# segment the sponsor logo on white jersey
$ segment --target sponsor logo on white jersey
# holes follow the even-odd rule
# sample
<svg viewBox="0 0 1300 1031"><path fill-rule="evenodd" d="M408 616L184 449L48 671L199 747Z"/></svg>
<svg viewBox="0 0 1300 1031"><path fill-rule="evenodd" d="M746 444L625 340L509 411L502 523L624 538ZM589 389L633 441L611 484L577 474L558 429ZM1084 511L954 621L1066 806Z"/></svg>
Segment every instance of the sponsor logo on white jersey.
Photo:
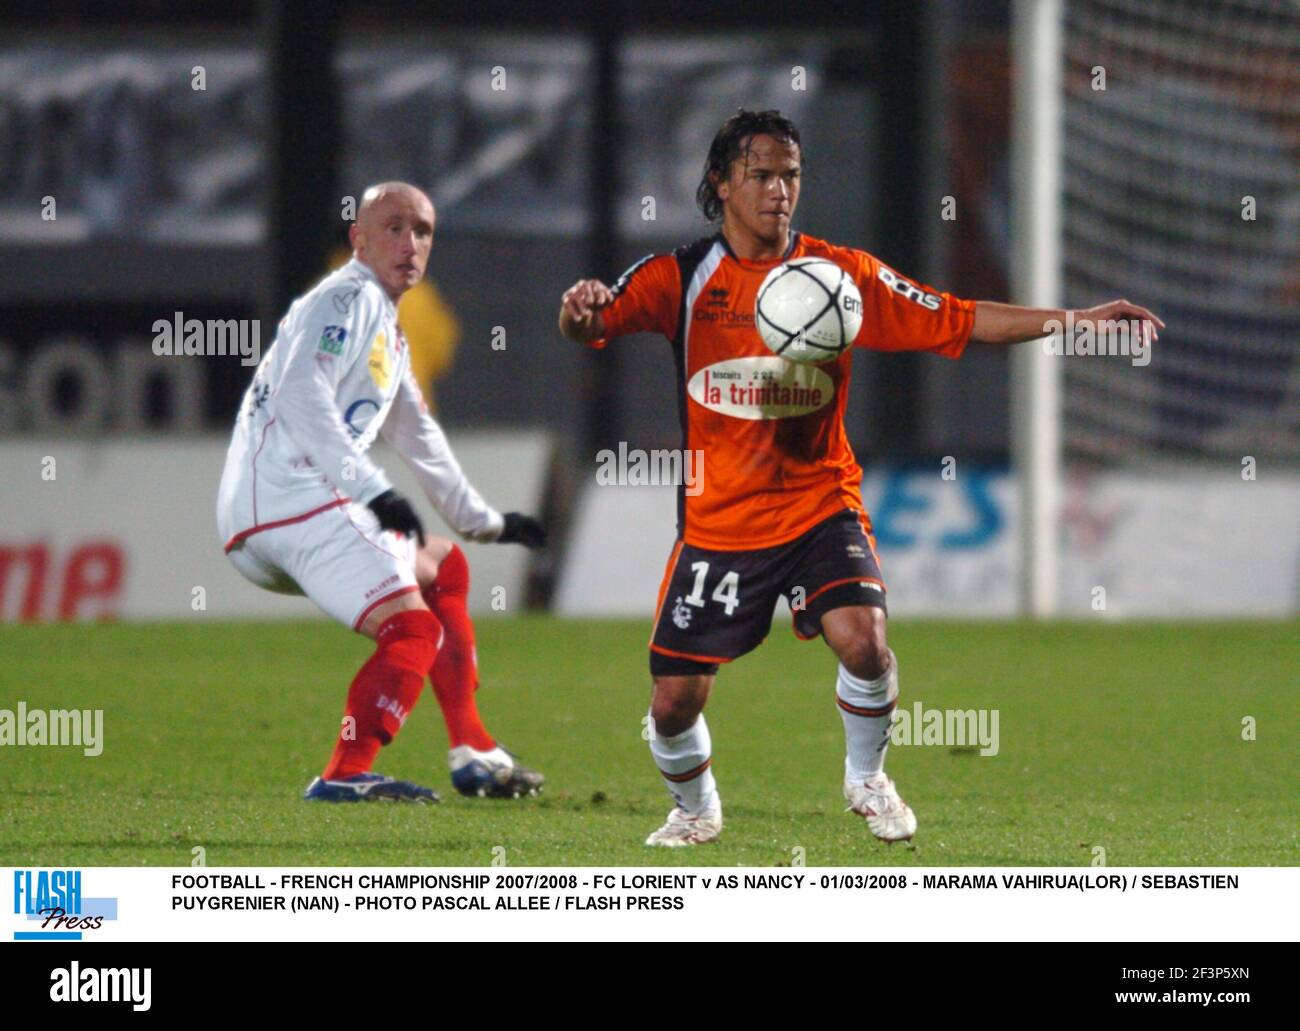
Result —
<svg viewBox="0 0 1300 1031"><path fill-rule="evenodd" d="M689 380L688 393L697 403L722 414L749 420L777 419L801 416L817 411L831 402L835 393L834 381L816 365L793 363L774 355L728 359L700 369Z"/></svg>
<svg viewBox="0 0 1300 1031"><path fill-rule="evenodd" d="M318 350L326 354L338 356L344 354L344 347L347 335L347 331L345 327L334 325L327 325L324 329L318 343Z"/></svg>
<svg viewBox="0 0 1300 1031"><path fill-rule="evenodd" d="M373 340L369 356L368 363L371 377L376 386L381 390L387 390L392 372L392 359L388 349L387 335L382 329Z"/></svg>

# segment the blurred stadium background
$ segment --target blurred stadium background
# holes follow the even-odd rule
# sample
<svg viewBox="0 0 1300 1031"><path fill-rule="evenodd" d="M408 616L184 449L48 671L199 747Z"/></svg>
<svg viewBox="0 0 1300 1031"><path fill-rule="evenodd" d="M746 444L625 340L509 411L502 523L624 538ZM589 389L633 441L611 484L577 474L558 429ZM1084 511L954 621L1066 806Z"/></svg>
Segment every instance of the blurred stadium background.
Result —
<svg viewBox="0 0 1300 1031"><path fill-rule="evenodd" d="M672 487L596 486L598 450L678 447L668 348L634 337L597 356L561 340L554 326L560 292L581 275L613 280L630 262L705 233L692 199L711 133L736 107L779 107L802 127L807 171L797 228L872 251L907 275L966 297L1027 300L1018 258L1059 268L1059 302L1077 308L1120 295L1155 309L1169 324L1148 367L1121 357L1055 358L1060 403L1038 402L1062 439L1046 539L1059 564L1044 612L1093 617L1294 616L1300 593L1300 9L1292 0L1063 0L1056 93L1039 99L1060 127L1059 207L1035 213L1060 225L1045 256L1027 249L1017 147L1035 147L1015 89L1016 15L1032 20L1036 3L803 4L784 16L753 4L418 3L275 0L213 4L8 0L0 51L0 621L271 618L312 615L311 604L261 593L240 579L222 557L212 510L231 420L252 370L235 357L157 357L150 348L155 319L259 319L264 349L286 304L325 271L346 240L345 204L373 181L400 177L427 187L439 210L429 283L402 311L424 384L465 467L497 507L540 511L553 526L554 548L538 557L514 548L471 547L477 610L538 608L569 615L649 615L674 531ZM1020 486L1013 470L1020 399L1007 352L974 346L960 362L859 352L847 416L897 615L1010 617L1023 609Z"/></svg>

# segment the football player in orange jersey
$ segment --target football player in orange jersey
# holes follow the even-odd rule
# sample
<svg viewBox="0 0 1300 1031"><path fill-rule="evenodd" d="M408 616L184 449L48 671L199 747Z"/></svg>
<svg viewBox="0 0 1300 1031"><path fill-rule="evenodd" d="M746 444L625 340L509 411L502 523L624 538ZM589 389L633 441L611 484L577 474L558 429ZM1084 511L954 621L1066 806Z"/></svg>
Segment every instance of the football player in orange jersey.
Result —
<svg viewBox="0 0 1300 1031"><path fill-rule="evenodd" d="M673 344L684 451L701 451L704 465L690 491L680 491L678 537L664 572L650 647L652 755L677 805L645 843L675 847L716 840L722 828L722 809L711 765L711 742L703 712L719 666L753 650L767 635L779 595L789 599L798 637L822 637L839 660L835 693L847 740L843 795L876 837L888 842L912 838L917 820L883 769L898 689L898 664L887 644L885 587L860 489L861 474L843 426L852 348L816 368L825 374L825 389L805 393L802 404L771 404L771 392L744 389L764 383L771 355L753 324L756 292L770 269L791 258L816 257L833 261L851 275L863 297L864 319L854 346L885 351L923 350L958 359L969 341L1010 344L1044 337L1050 321L1065 325L1067 312L960 299L906 279L866 252L813 239L793 229L804 157L797 128L777 111L740 111L725 122L713 140L696 197L704 214L721 231L666 255L648 257L634 264L612 288L595 279L580 279L562 297L558 327L567 338L599 349L616 336L642 331L659 332ZM1140 306L1119 300L1072 314L1077 330L1091 320L1137 320L1147 342L1164 323Z"/></svg>

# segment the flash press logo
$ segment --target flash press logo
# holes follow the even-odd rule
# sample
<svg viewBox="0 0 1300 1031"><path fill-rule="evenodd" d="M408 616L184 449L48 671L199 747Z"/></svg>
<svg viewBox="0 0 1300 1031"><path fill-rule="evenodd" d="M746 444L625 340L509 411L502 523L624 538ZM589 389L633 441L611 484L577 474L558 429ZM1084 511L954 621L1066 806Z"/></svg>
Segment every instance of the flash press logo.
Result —
<svg viewBox="0 0 1300 1031"><path fill-rule="evenodd" d="M50 870L15 870L13 877L13 912L16 917L40 924L40 930L14 931L14 941L78 941L83 939L83 931L101 929L104 920L117 920L117 897L87 898L83 896L82 871L75 869L54 869Z"/></svg>
<svg viewBox="0 0 1300 1031"><path fill-rule="evenodd" d="M690 496L699 496L704 490L704 455L702 450L650 449L629 448L626 442L619 442L618 450L604 449L596 453L596 484L603 486L684 486L684 493Z"/></svg>
<svg viewBox="0 0 1300 1031"><path fill-rule="evenodd" d="M74 960L68 967L56 967L51 972L50 999L55 1002L83 1003L88 1002L130 1003L134 1012L148 1011L151 1006L151 968L105 968L83 967Z"/></svg>

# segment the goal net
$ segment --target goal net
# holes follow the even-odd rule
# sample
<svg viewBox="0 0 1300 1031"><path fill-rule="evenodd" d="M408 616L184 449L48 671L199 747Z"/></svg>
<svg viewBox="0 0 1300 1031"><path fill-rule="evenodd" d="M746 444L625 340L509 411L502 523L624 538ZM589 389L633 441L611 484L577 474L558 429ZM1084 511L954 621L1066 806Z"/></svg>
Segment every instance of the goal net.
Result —
<svg viewBox="0 0 1300 1031"><path fill-rule="evenodd" d="M1063 399L1065 458L1075 464L1134 465L1167 459L1244 460L1293 466L1300 461L1300 2L1293 0L1067 0L1063 9L1063 294L1073 308L1121 296L1152 309L1168 323L1146 365L1133 355L1066 360Z"/></svg>

